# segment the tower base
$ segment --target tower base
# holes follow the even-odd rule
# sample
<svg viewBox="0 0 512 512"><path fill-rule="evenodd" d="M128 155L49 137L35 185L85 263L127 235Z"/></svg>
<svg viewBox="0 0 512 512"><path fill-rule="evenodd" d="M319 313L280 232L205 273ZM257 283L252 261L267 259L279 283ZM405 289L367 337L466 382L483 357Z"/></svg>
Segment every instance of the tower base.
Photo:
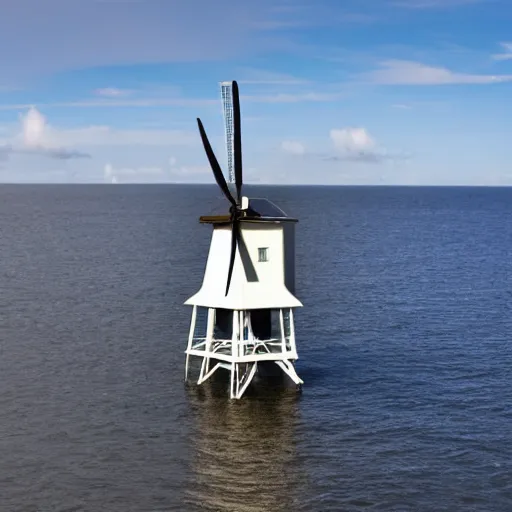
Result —
<svg viewBox="0 0 512 512"><path fill-rule="evenodd" d="M230 371L230 398L240 400L256 375L259 363L272 362L297 385L304 384L294 369L294 363L298 358L295 341L293 308L273 310L224 310L213 308L201 308L194 305L192 313L188 344L186 349L185 380L188 380L189 360L191 355L201 358L201 366L197 384L200 385L210 378L217 370L224 369Z"/></svg>

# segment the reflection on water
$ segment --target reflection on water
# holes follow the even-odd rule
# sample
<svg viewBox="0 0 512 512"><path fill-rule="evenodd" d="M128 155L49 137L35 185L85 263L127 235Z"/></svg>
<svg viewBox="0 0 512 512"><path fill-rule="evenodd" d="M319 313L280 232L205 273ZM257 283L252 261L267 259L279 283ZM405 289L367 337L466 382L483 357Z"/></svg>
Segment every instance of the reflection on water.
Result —
<svg viewBox="0 0 512 512"><path fill-rule="evenodd" d="M218 379L199 386L189 386L188 392L194 417L195 431L190 443L195 453L191 477L185 491L188 510L192 507L198 510L224 512L261 512L298 510L299 490L305 484L305 477L297 463L296 438L299 419L299 394L293 391L259 385L259 394L249 394L239 402L226 399L226 384Z"/></svg>

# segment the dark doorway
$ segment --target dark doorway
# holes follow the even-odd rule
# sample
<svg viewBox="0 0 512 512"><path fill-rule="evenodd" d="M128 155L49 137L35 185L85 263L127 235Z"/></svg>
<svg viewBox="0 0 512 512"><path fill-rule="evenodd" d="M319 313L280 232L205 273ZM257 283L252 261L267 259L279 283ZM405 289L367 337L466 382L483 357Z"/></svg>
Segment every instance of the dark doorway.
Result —
<svg viewBox="0 0 512 512"><path fill-rule="evenodd" d="M257 310L251 310L251 323L254 336L260 340L269 339L271 338L272 329L271 320L271 309L259 309Z"/></svg>
<svg viewBox="0 0 512 512"><path fill-rule="evenodd" d="M214 337L221 339L231 339L232 335L233 317L233 310L223 309L216 309L215 320Z"/></svg>

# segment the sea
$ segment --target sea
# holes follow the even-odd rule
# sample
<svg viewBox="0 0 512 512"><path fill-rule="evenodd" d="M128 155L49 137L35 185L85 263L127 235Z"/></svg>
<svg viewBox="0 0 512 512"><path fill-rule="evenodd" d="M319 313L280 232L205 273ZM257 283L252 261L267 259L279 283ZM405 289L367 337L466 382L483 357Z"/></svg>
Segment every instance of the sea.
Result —
<svg viewBox="0 0 512 512"><path fill-rule="evenodd" d="M2 185L0 189L0 506L1 512L273 512L317 511L506 512L512 511L512 188L248 186L244 191L252 197L267 197L297 219L297 296L305 306L296 312L297 372L305 382L301 389L263 384L239 401L229 401L227 379L201 385L184 381L184 363L191 308L182 304L201 284L212 227L198 224L199 217L227 204L216 185Z"/></svg>

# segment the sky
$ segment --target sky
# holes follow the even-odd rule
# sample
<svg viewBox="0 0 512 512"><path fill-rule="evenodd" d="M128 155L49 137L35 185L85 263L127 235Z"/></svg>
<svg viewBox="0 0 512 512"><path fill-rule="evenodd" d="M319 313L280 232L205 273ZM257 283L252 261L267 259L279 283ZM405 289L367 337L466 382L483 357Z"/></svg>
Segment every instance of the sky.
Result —
<svg viewBox="0 0 512 512"><path fill-rule="evenodd" d="M247 183L350 185L512 185L512 0L247 0L0 0L0 183L214 183L199 135L196 118L201 117L223 170L227 164L219 81L238 80L241 101L244 178Z"/></svg>

